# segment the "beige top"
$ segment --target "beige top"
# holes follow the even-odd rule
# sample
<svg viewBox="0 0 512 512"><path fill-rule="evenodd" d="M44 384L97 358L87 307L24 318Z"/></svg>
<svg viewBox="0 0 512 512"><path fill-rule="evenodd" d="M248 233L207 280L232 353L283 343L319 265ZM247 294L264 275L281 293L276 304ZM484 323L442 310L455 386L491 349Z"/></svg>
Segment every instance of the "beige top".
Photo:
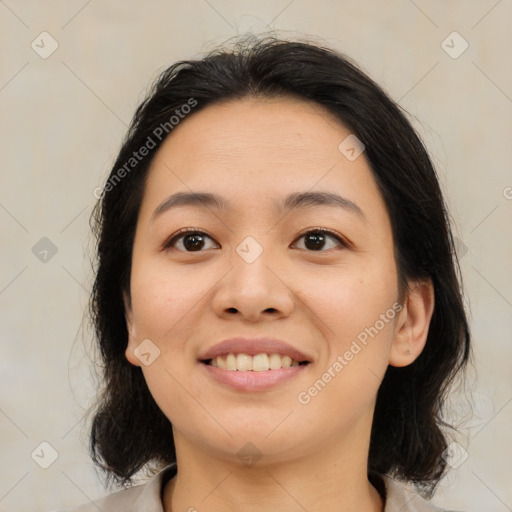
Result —
<svg viewBox="0 0 512 512"><path fill-rule="evenodd" d="M169 465L143 484L124 489L99 499L62 512L164 512L162 501L163 488L166 482L176 474L176 465ZM437 507L425 500L417 494L401 485L397 481L385 476L384 479L386 496L384 512L451 512Z"/></svg>

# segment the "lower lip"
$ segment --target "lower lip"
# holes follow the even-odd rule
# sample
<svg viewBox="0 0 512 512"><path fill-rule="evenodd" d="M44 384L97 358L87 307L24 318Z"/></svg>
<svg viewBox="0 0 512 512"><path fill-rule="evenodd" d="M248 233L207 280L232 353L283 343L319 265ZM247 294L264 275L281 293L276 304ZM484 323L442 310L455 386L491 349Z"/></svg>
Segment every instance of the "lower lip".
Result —
<svg viewBox="0 0 512 512"><path fill-rule="evenodd" d="M244 391L263 391L274 387L284 382L292 379L302 372L308 365L304 365L265 371L250 371L224 370L204 363L200 363L206 370L217 382L237 390Z"/></svg>

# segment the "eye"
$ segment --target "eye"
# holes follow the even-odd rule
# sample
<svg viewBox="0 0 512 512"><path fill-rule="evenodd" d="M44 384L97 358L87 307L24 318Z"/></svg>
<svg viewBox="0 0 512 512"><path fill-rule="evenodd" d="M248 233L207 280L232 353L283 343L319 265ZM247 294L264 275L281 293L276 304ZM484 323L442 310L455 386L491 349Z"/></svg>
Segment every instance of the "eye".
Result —
<svg viewBox="0 0 512 512"><path fill-rule="evenodd" d="M173 235L163 244L162 249L176 248L176 249L187 252L199 252L204 248L206 239L213 240L210 236L203 232L192 228L184 228Z"/></svg>
<svg viewBox="0 0 512 512"><path fill-rule="evenodd" d="M328 249L334 248L336 246L347 247L347 243L339 236L328 230L320 228L315 228L302 234L297 240L304 238L304 247L298 247L308 249L312 251L320 252L324 252L325 246L328 245L328 240L330 239L336 241L335 245L327 248Z"/></svg>
<svg viewBox="0 0 512 512"><path fill-rule="evenodd" d="M162 246L162 250L173 248L187 252L200 252L204 249L213 248L211 247L205 247L207 240L213 241L213 238L203 232L193 228L185 228L172 235ZM320 252L337 247L347 247L347 243L338 235L328 230L321 228L314 228L304 233L296 240L304 239L304 247L298 247L301 249L307 249L311 251ZM334 245L329 246L329 240L334 241Z"/></svg>

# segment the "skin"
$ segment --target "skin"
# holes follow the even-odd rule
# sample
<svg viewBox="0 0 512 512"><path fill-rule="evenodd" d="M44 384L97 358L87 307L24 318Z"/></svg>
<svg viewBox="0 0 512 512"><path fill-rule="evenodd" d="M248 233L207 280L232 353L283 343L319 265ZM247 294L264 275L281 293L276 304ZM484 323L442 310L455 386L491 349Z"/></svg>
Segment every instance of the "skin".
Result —
<svg viewBox="0 0 512 512"><path fill-rule="evenodd" d="M411 283L401 309L308 404L298 402L298 393L307 391L366 328L373 325L399 298L392 232L388 214L364 155L350 162L337 147L351 132L320 105L290 98L264 99L245 98L216 104L189 116L176 127L159 150L152 163L141 206L134 241L130 296L125 298L127 324L130 335L125 357L133 364L141 367L152 395L173 426L179 473L165 485L163 504L166 512L196 509L205 512L280 510L287 511L382 511L385 503L367 478L367 460L371 426L377 391L388 365L403 366L411 364L424 348L434 304L431 282ZM199 353L232 336L280 338L311 356L312 361L299 375L267 391L251 392L229 389L213 380L198 361ZM274 211L273 203L291 192L334 191L358 205L365 218L348 210L331 206L308 206L287 213ZM233 204L227 211L183 205L151 218L156 207L169 196L176 192L212 192L223 196ZM200 251L189 250L181 237L172 247L162 248L164 242L181 228L196 228L208 234ZM329 229L350 242L345 248L329 235L320 250L307 248L304 233L315 228ZM250 265L235 250L247 235L254 237L264 250ZM147 338L160 349L160 356L145 367L133 352ZM251 468L236 453L250 441L262 456Z"/></svg>

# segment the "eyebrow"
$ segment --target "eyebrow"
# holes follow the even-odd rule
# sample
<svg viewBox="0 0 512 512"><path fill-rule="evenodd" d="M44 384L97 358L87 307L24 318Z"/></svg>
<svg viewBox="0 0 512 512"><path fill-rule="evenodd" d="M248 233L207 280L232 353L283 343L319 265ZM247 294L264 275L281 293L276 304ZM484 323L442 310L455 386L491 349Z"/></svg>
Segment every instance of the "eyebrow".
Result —
<svg viewBox="0 0 512 512"><path fill-rule="evenodd" d="M276 211L280 213L284 211L288 212L294 209L321 206L338 207L355 214L366 221L366 217L360 207L354 202L335 193L331 192L318 191L316 192L297 192L289 194L284 200L273 204ZM189 206L226 211L232 208L228 200L216 194L201 192L178 192L166 198L154 211L152 215L153 220L158 216L165 212L177 207L185 206Z"/></svg>

